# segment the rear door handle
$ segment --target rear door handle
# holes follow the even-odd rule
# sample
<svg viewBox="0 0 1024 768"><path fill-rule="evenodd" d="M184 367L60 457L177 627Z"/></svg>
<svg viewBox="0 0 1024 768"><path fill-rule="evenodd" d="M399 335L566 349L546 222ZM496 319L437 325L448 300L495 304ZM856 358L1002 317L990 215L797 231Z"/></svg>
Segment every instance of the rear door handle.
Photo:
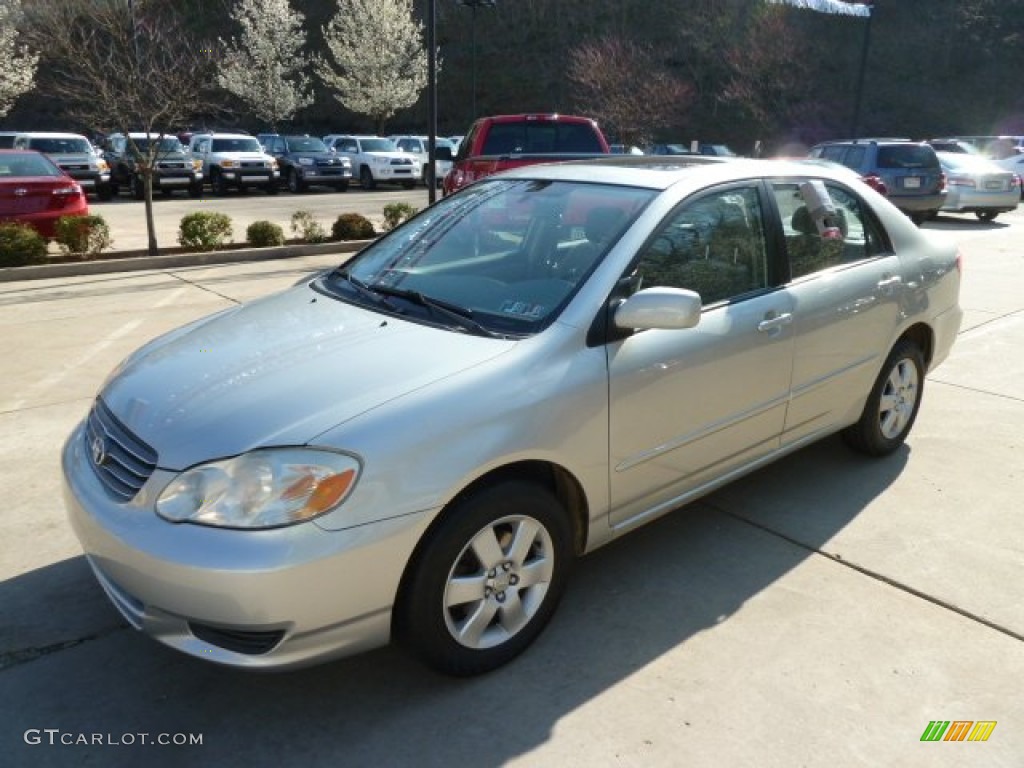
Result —
<svg viewBox="0 0 1024 768"><path fill-rule="evenodd" d="M778 332L782 327L791 323L793 318L791 313L783 313L771 317L767 317L758 324L757 329L760 332L767 333Z"/></svg>

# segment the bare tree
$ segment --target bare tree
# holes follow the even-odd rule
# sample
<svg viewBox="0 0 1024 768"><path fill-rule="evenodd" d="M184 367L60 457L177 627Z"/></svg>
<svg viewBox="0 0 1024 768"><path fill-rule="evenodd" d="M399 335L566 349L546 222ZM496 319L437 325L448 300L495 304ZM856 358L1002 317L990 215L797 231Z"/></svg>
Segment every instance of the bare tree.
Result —
<svg viewBox="0 0 1024 768"><path fill-rule="evenodd" d="M42 52L46 91L66 107L69 116L98 131L143 132L162 135L188 122L195 115L214 111L212 96L216 91L216 48L198 39L186 30L173 0L35 0L26 9L26 36ZM143 149L130 142L131 151L139 158L138 171L143 179L149 254L158 253L152 207L152 177L166 142L150 141Z"/></svg>
<svg viewBox="0 0 1024 768"><path fill-rule="evenodd" d="M20 0L0 0L0 69L3 73L0 77L0 117L5 116L20 96L33 88L38 60L38 55L30 52L27 46L17 44L18 25L21 20L21 7Z"/></svg>
<svg viewBox="0 0 1024 768"><path fill-rule="evenodd" d="M310 60L300 52L306 40L302 28L303 14L293 10L288 0L240 0L230 16L241 26L241 36L222 44L223 54L218 80L221 86L246 102L254 115L267 123L275 130L278 122L289 119L300 109L312 103L309 79L303 72Z"/></svg>
<svg viewBox="0 0 1024 768"><path fill-rule="evenodd" d="M330 56L315 60L316 72L342 105L351 111L371 117L378 134L383 134L385 122L399 110L413 105L427 84L427 62L423 24L413 20L411 0L338 0L337 12L324 29L324 37Z"/></svg>
<svg viewBox="0 0 1024 768"><path fill-rule="evenodd" d="M623 142L629 144L643 144L649 142L658 129L676 124L681 113L687 110L692 99L693 88L660 64L658 58L650 48L623 39L608 37L579 45L571 51L567 76L578 92L577 101L581 110L597 118Z"/></svg>

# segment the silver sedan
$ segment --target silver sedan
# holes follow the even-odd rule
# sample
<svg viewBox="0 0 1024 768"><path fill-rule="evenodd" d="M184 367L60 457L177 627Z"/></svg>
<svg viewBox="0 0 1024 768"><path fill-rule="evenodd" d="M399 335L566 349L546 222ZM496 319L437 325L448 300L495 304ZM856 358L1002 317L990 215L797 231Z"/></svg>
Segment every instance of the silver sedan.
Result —
<svg viewBox="0 0 1024 768"><path fill-rule="evenodd" d="M948 192L946 200L941 209L942 212L974 213L978 219L986 222L994 220L998 214L1015 210L1021 198L1021 180L1014 172L983 156L960 153L938 152L939 160L946 175Z"/></svg>
<svg viewBox="0 0 1024 768"><path fill-rule="evenodd" d="M454 675L481 674L509 661L533 642L553 614L575 559L643 524L829 434L841 432L853 449L877 458L899 450L915 421L927 373L947 357L961 321L959 255L954 245L918 228L888 201L847 172L800 162L628 157L527 168L483 180L423 211L339 268L280 293L193 323L147 344L115 369L63 450L68 515L100 584L131 625L192 656L242 668L300 666L398 641L435 668Z"/></svg>

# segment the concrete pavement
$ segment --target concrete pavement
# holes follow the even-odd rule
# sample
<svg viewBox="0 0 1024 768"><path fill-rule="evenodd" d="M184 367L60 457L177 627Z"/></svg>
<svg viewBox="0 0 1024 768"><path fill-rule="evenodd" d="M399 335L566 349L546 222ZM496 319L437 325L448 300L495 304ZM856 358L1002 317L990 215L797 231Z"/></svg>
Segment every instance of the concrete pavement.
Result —
<svg viewBox="0 0 1024 768"><path fill-rule="evenodd" d="M0 395L0 492L6 503L0 522L0 752L4 765L59 766L145 764L407 766L717 766L763 768L803 766L1024 766L1024 611L1016 594L1024 569L1020 514L1024 485L1024 215L1020 211L983 226L970 217L944 217L929 226L959 240L964 252L965 326L950 359L928 379L921 413L906 448L884 461L866 461L829 438L581 560L553 625L523 658L489 676L466 681L437 677L392 648L289 675L258 675L221 669L172 652L125 627L96 585L65 522L58 491L58 448L112 366L146 339L199 316L287 285L337 260L334 256L0 284L0 348L6 385ZM920 742L923 731L931 721L997 721L987 742ZM143 743L161 736L201 737L202 744L171 746Z"/></svg>

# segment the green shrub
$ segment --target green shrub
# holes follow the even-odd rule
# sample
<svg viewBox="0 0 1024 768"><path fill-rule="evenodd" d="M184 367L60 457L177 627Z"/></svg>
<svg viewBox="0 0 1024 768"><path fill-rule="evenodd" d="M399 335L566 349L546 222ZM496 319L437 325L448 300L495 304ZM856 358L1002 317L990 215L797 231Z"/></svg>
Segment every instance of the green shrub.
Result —
<svg viewBox="0 0 1024 768"><path fill-rule="evenodd" d="M340 215L332 226L332 234L335 240L356 240L369 239L375 237L376 233L372 224L365 216L357 213L346 213Z"/></svg>
<svg viewBox="0 0 1024 768"><path fill-rule="evenodd" d="M319 243L327 240L327 234L323 226L316 220L311 212L306 210L301 210L294 212L291 218L291 229L294 234L306 243Z"/></svg>
<svg viewBox="0 0 1024 768"><path fill-rule="evenodd" d="M285 240L283 229L275 223L264 220L252 222L246 229L246 238L249 243L256 247L279 246L284 244Z"/></svg>
<svg viewBox="0 0 1024 768"><path fill-rule="evenodd" d="M47 242L36 230L25 224L14 222L0 223L0 267L21 266L39 262L46 258Z"/></svg>
<svg viewBox="0 0 1024 768"><path fill-rule="evenodd" d="M104 250L110 248L112 243L109 227L101 215L86 215L84 216L65 216L58 219L55 228L55 239L59 246L62 253L66 255L74 255L84 258L97 256Z"/></svg>
<svg viewBox="0 0 1024 768"><path fill-rule="evenodd" d="M226 241L230 242L233 233L230 217L223 213L202 211L188 214L181 218L179 227L178 242L183 247L199 251L211 251L223 245Z"/></svg>
<svg viewBox="0 0 1024 768"><path fill-rule="evenodd" d="M408 203L402 202L396 202L385 205L383 209L386 230L391 230L417 213L418 209Z"/></svg>

